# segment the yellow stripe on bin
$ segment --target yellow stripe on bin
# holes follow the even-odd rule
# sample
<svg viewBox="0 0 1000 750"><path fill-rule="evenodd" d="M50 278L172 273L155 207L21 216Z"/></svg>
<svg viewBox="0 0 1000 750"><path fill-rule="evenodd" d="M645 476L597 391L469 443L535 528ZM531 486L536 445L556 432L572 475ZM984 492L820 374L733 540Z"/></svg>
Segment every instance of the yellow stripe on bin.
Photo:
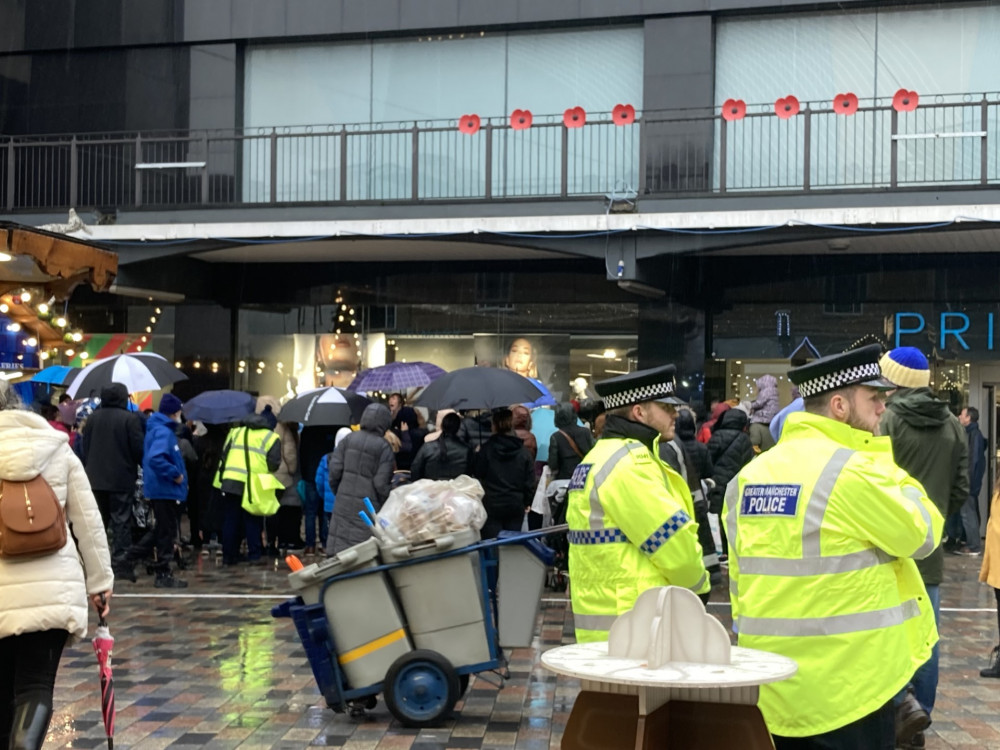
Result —
<svg viewBox="0 0 1000 750"><path fill-rule="evenodd" d="M393 632L339 655L338 660L341 664L345 664L368 655L377 650L391 644L406 638L405 630L401 628Z"/></svg>

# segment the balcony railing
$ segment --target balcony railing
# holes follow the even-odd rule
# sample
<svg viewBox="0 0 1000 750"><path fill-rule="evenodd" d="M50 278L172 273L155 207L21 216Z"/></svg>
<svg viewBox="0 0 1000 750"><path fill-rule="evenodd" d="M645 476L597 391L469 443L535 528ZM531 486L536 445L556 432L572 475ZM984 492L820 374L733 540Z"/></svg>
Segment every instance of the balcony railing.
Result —
<svg viewBox="0 0 1000 750"><path fill-rule="evenodd" d="M213 206L566 198L630 192L665 195L891 189L912 186L1000 184L1000 94L933 97L911 112L896 112L888 100L863 101L854 115L835 114L829 102L804 104L800 113L787 121L775 117L772 105L752 105L743 119L728 122L715 112L646 112L627 125L616 124L608 113L588 113L584 127L566 128L561 115L536 116L530 129L513 130L506 118L484 119L477 133L459 132L457 120L390 124L263 128L245 130L0 137L0 211L93 207L101 210Z"/></svg>

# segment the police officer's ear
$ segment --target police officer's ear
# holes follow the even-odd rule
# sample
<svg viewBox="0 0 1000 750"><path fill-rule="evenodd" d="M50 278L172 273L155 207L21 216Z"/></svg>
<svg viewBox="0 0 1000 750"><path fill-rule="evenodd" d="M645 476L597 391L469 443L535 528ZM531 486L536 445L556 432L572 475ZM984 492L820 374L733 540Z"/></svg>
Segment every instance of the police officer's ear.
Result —
<svg viewBox="0 0 1000 750"><path fill-rule="evenodd" d="M852 407L848 392L834 392L830 397L827 407L829 417L837 421L846 422L851 412Z"/></svg>
<svg viewBox="0 0 1000 750"><path fill-rule="evenodd" d="M629 418L633 421L644 423L645 413L644 405L638 403L632 405L629 409Z"/></svg>

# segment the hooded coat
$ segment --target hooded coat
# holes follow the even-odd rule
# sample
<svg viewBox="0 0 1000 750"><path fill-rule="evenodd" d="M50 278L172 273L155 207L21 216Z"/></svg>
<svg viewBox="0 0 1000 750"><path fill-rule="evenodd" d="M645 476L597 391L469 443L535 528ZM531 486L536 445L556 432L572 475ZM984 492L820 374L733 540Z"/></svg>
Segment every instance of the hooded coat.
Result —
<svg viewBox="0 0 1000 750"><path fill-rule="evenodd" d="M587 453L593 448L595 441L589 430L577 424L577 416L571 404L560 404L555 411L554 421L557 431L552 434L549 443L548 465L552 473L552 478L557 480L570 479L576 467ZM566 438L566 434L570 436L579 450L579 454L575 451Z"/></svg>
<svg viewBox="0 0 1000 750"><path fill-rule="evenodd" d="M756 379L757 397L750 405L750 422L762 424L768 426L780 409L777 381L773 375L763 375Z"/></svg>
<svg viewBox="0 0 1000 750"><path fill-rule="evenodd" d="M894 459L899 466L920 482L943 516L959 512L969 493L968 446L965 430L948 408L947 404L934 396L929 388L903 389L896 390L887 402L887 407L881 418L881 432L891 439ZM934 553L916 563L926 585L939 585L943 578L943 550L939 544Z"/></svg>
<svg viewBox="0 0 1000 750"><path fill-rule="evenodd" d="M470 453L469 447L455 435L442 434L434 441L424 442L414 459L411 468L411 479L415 481L420 479L447 480L469 473Z"/></svg>
<svg viewBox="0 0 1000 750"><path fill-rule="evenodd" d="M365 541L372 536L370 529L359 517L359 512L365 509L364 499L369 498L376 510L380 509L389 496L394 465L393 451L384 436L392 421L390 409L382 404L370 404L365 408L360 421L360 429L346 436L336 447L329 462L329 484L336 498L327 545L327 554L334 555L354 545Z"/></svg>
<svg viewBox="0 0 1000 750"><path fill-rule="evenodd" d="M502 522L522 517L532 503L535 489L534 461L518 437L508 434L493 434L475 455L474 470L481 482L485 492L483 503L486 509L488 518Z"/></svg>
<svg viewBox="0 0 1000 750"><path fill-rule="evenodd" d="M520 438L531 456L533 461L537 461L538 446L537 441L534 435L531 431L532 427L531 413L527 407L519 404L511 407L513 422L514 433L516 437Z"/></svg>
<svg viewBox="0 0 1000 750"><path fill-rule="evenodd" d="M155 413L147 421L143 460L143 494L150 499L183 501L187 499L188 485L188 477L185 463L174 428L176 424L167 414ZM176 483L176 477L182 477L182 483Z"/></svg>
<svg viewBox="0 0 1000 750"><path fill-rule="evenodd" d="M26 411L10 410L0 412L0 478L23 482L41 474L52 488L65 513L69 528L66 544L58 552L17 561L0 559L0 638L43 630L63 629L80 639L87 634L89 606L88 595L112 590L114 581L105 529L85 470L70 448L65 434L52 429L42 417Z"/></svg>
<svg viewBox="0 0 1000 750"><path fill-rule="evenodd" d="M82 453L92 489L96 491L119 492L133 492L137 481L138 467L142 464L145 427L142 416L136 412L128 411L128 391L124 385L116 383L101 389L101 404L88 419L82 434Z"/></svg>
<svg viewBox="0 0 1000 750"><path fill-rule="evenodd" d="M721 513L726 488L728 484L744 466L755 456L750 436L745 432L748 422L747 414L740 409L729 409L724 412L717 423L707 446L712 461L715 486L709 491L709 511L715 513Z"/></svg>
<svg viewBox="0 0 1000 750"><path fill-rule="evenodd" d="M731 405L725 402L719 402L712 409L710 417L698 430L696 438L698 442L707 444L709 441L716 425L723 414L725 412L732 408Z"/></svg>

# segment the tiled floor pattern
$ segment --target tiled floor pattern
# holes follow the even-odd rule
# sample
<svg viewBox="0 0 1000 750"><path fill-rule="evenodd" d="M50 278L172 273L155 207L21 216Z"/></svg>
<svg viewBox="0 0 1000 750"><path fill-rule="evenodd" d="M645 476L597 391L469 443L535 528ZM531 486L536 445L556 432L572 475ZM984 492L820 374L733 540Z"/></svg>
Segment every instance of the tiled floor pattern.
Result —
<svg viewBox="0 0 1000 750"><path fill-rule="evenodd" d="M381 702L364 720L330 711L321 699L290 620L272 620L269 609L286 595L285 573L272 567L220 568L207 558L185 574L191 585L187 590L166 595L143 576L137 584L121 583L113 603L117 708L116 748L273 748L340 747L350 750L435 750L439 748L512 748L519 750L556 749L579 686L576 681L551 675L538 664L541 651L572 640L572 619L560 594L546 593L534 648L514 651L511 662L511 679L501 691L483 679L475 679L452 719L437 729L410 730L398 725ZM979 560L949 557L943 593L941 679L933 726L928 735L928 748L1000 748L1000 680L983 680L977 675L998 637L992 590L975 582ZM88 640L66 650L56 687L56 710L46 749L105 747L96 664ZM729 626L728 604L714 604L710 610ZM713 595L721 600L724 587Z"/></svg>

